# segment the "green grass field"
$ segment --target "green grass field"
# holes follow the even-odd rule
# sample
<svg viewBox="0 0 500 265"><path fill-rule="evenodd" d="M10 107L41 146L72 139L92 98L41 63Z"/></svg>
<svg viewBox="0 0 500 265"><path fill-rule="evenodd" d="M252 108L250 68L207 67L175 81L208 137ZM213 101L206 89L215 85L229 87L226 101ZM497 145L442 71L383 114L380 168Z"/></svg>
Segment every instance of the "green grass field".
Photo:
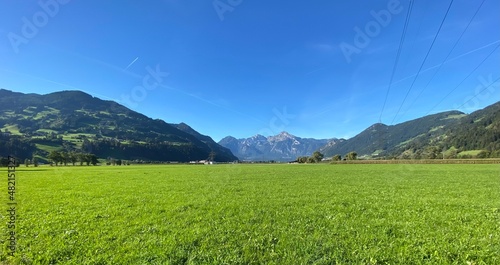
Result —
<svg viewBox="0 0 500 265"><path fill-rule="evenodd" d="M7 256L7 225L2 226L2 250L0 258L5 264L363 264L500 264L500 165L224 165L202 166L171 165L167 166L126 166L18 168L17 175L17 255L13 258ZM3 223L7 223L7 170L4 168L4 208L1 212Z"/></svg>

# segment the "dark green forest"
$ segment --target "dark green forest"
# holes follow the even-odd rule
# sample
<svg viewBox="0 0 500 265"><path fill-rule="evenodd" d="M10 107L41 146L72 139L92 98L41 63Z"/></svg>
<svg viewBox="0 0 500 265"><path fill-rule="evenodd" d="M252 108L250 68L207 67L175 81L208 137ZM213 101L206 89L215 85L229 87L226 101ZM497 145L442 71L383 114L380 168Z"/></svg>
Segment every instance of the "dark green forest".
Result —
<svg viewBox="0 0 500 265"><path fill-rule="evenodd" d="M184 130L178 129L176 125L169 124L159 119L152 119L131 110L115 102L102 100L78 91L65 91L43 95L18 93L1 89L0 94L0 126L2 133L0 140L0 156L14 155L24 160L38 157L42 160L46 160L50 152L55 150L69 152L93 153L100 158L112 157L118 159L154 161L172 161L183 162L208 159L211 153L214 160L224 162L238 160L228 149L214 142L210 137L202 135L192 129L188 130L183 126Z"/></svg>
<svg viewBox="0 0 500 265"><path fill-rule="evenodd" d="M395 125L389 126L378 122L354 137L333 146L328 147L322 150L326 156L343 155L355 150L360 157L376 159L427 159L450 158L500 158L500 101L481 110L476 111L470 114L454 111L439 113L427 116Z"/></svg>

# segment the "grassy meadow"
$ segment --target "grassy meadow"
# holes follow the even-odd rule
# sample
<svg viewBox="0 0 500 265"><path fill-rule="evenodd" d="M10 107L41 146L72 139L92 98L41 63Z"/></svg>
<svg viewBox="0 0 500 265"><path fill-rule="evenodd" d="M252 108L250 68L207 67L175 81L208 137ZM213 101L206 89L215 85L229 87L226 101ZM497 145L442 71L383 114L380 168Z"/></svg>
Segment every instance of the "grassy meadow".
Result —
<svg viewBox="0 0 500 265"><path fill-rule="evenodd" d="M204 165L61 167L17 168L17 253L15 257L7 257L7 225L2 225L0 263L7 264L500 264L500 166L495 165L320 165ZM3 209L0 214L3 224L7 224L7 170L4 169Z"/></svg>

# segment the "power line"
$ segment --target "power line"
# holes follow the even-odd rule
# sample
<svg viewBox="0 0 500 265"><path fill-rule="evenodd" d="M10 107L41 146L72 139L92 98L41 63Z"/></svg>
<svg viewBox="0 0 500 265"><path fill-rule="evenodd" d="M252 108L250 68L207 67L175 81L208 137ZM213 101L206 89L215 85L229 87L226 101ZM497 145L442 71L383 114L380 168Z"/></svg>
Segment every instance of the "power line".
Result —
<svg viewBox="0 0 500 265"><path fill-rule="evenodd" d="M389 84L386 93L382 109L379 117L379 121L381 124L381 121L382 115L386 105L389 93L397 67L401 53L405 38L409 22L413 6L413 2L414 1L410 0L410 2L405 22L403 29L403 32L400 41L397 54L394 65L392 71Z"/></svg>
<svg viewBox="0 0 500 265"><path fill-rule="evenodd" d="M391 123L393 125L394 121L399 113L407 98L415 83L426 61L439 34L446 19L447 15L448 15L454 0L451 0L447 10L443 19L442 20L437 32L436 33L430 47L429 48L425 57L421 64L416 76L415 77L402 102Z"/></svg>
<svg viewBox="0 0 500 265"><path fill-rule="evenodd" d="M420 19L418 23L418 26L414 37L411 43L411 48L410 46L409 51L414 51L422 30L423 19L429 17L426 15L430 5L429 1L425 1L424 6L422 13L421 15L420 13ZM405 63L404 67L400 68L401 70L405 70L408 68L408 64L409 58L410 58L414 55L412 53L408 53L405 59L406 65Z"/></svg>
<svg viewBox="0 0 500 265"><path fill-rule="evenodd" d="M459 109L475 98L480 94L493 85L497 83L500 79L500 77L498 78L490 84L480 91L475 95L471 98L463 103L463 104L456 108Z"/></svg>
<svg viewBox="0 0 500 265"><path fill-rule="evenodd" d="M440 104L457 89L463 82L467 79L484 63L500 46L500 44L498 44L474 69L454 88L443 98L432 108L428 111L426 115L427 115L433 110Z"/></svg>
<svg viewBox="0 0 500 265"><path fill-rule="evenodd" d="M439 71L440 71L444 64L446 64L448 59L462 38L474 19L483 5L486 0L483 0L477 9L465 28L462 32L458 39L456 41L444 60L443 61L439 66L427 83L424 87L416 97L405 112L401 115L404 116L408 110L409 110L421 95L426 88L427 88Z"/></svg>

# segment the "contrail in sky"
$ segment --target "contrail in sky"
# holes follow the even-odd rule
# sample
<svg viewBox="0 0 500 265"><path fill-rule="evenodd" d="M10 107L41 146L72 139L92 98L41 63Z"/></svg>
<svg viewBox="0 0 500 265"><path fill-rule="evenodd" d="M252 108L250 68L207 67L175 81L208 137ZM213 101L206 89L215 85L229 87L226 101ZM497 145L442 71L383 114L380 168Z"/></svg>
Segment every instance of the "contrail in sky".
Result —
<svg viewBox="0 0 500 265"><path fill-rule="evenodd" d="M478 48L472 50L465 53L459 55L444 62L440 64L435 65L421 71L421 73L431 70L438 67L442 64L449 63L447 62L453 61L460 58L465 56L483 49L498 43L500 42L500 40L498 40L493 42ZM410 75L392 83L392 84L396 84L406 80L415 76L416 74L417 73Z"/></svg>
<svg viewBox="0 0 500 265"><path fill-rule="evenodd" d="M245 116L254 120L261 123L265 124L266 123L252 116L238 111L233 109L216 103L212 101L196 95L191 93L186 92L180 89L175 88L167 85L160 84L160 87L173 90L185 95L189 96L209 104L219 108L227 110L240 115Z"/></svg>
<svg viewBox="0 0 500 265"><path fill-rule="evenodd" d="M140 58L138 57L137 57L124 69L126 70L132 65Z"/></svg>

